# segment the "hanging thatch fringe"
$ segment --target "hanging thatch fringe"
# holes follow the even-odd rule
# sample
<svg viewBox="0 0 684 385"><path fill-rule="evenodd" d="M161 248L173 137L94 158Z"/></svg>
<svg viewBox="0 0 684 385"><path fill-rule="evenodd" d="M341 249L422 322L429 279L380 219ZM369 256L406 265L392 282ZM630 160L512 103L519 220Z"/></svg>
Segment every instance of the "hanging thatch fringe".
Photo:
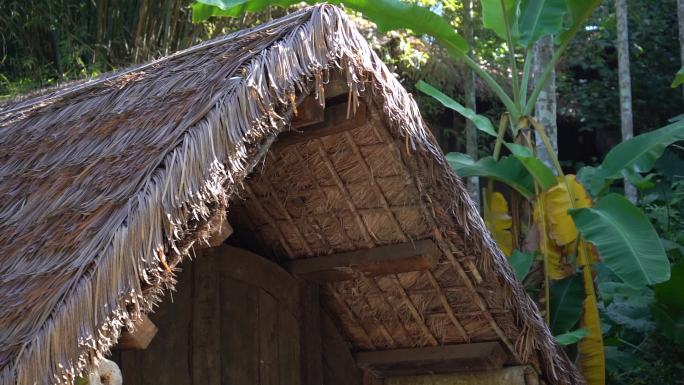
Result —
<svg viewBox="0 0 684 385"><path fill-rule="evenodd" d="M188 126L179 131L171 130L178 138L161 155L153 168L132 182L138 190L120 208L113 209L101 229L77 249L70 249L42 258L25 258L9 253L0 262L0 290L9 290L16 279L29 274L52 274L63 268L77 266L78 272L73 279L66 279L57 294L29 319L20 319L4 330L0 345L0 385L70 384L76 376L90 369L117 340L122 327L129 327L159 301L163 291L174 287L173 268L186 256L194 243L204 241L215 218L225 212L230 198L285 125L289 117L292 96L314 92L322 104L324 86L331 69L340 69L346 75L352 101L367 88L382 98L384 113L389 125L406 140L410 148L435 158L453 194L449 212L465 230L466 237L483 256L476 261L489 276L502 282L523 334L514 346L521 358L528 357L536 351L541 352L543 370L550 380L563 384L581 383L571 365L559 351L533 304L518 284L456 176L450 170L421 118L416 104L382 63L339 9L327 5L310 8L251 31L236 33L149 64L9 107L0 114L0 137L13 135L13 128L47 110L42 122L75 119L78 112L58 108L70 99L81 100L90 93L100 96L110 88L118 89L109 99L111 105L125 105L128 100L141 100L126 86L176 60L239 39L263 39L266 45L256 54L249 50L237 53L239 68L226 61L222 79L201 103L206 106ZM18 233L25 206L33 202L2 202L0 219ZM0 178L12 175L12 170L27 170L29 166L18 161L0 164ZM168 85L149 96L164 95L176 87L188 86L169 80ZM0 252L12 249L14 240L10 237L0 240ZM59 200L40 207L47 211L59 208ZM91 108L109 108L105 104ZM94 153L98 149L81 148Z"/></svg>

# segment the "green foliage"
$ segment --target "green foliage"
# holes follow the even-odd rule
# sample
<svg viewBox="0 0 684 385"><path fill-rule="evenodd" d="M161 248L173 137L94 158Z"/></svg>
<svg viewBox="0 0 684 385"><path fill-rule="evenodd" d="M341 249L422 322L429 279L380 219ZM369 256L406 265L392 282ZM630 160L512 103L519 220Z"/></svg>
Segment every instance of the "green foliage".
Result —
<svg viewBox="0 0 684 385"><path fill-rule="evenodd" d="M534 258L534 254L530 253L523 252L519 250L514 250L508 260L513 268L517 279L520 281L522 281L528 273L532 265Z"/></svg>
<svg viewBox="0 0 684 385"><path fill-rule="evenodd" d="M604 197L592 208L570 210L570 214L582 235L596 246L601 256L608 267L627 284L633 287L638 287L667 281L670 277L670 267L667 257L657 234L644 214L621 195L609 194Z"/></svg>
<svg viewBox="0 0 684 385"><path fill-rule="evenodd" d="M563 25L563 21L567 11L566 0L522 0L520 6L521 10L521 14L519 22L519 30L520 34L519 43L527 48L544 36L556 34L562 30Z"/></svg>
<svg viewBox="0 0 684 385"><path fill-rule="evenodd" d="M578 342L585 337L589 335L589 330L584 328L579 329L575 330L558 335L554 336L560 345L569 345L574 344Z"/></svg>
<svg viewBox="0 0 684 385"><path fill-rule="evenodd" d="M636 174L651 171L657 159L661 157L668 146L676 141L684 140L684 120L679 120L669 125L638 136L630 140L622 142L610 150L599 167L589 170L591 182L589 188L593 195L598 194L603 187L602 181L610 179L620 179L626 174L632 176Z"/></svg>
<svg viewBox="0 0 684 385"><path fill-rule="evenodd" d="M676 73L675 77L672 82L671 87L671 88L675 88L683 84L684 84L684 67L683 67Z"/></svg>
<svg viewBox="0 0 684 385"><path fill-rule="evenodd" d="M407 28L418 34L427 34L432 36L453 53L457 55L464 55L468 48L467 42L457 33L452 26L439 15L415 3L408 3L391 0L331 0L327 3L343 5L362 13L377 24L379 31L384 32ZM302 0L198 0L193 5L193 21L202 21L212 16L226 16L235 17L247 12L261 11L270 5L285 7L300 3ZM323 1L307 0L309 4L319 3Z"/></svg>
<svg viewBox="0 0 684 385"><path fill-rule="evenodd" d="M558 113L560 155L568 169L587 164L592 164L620 141L620 117L618 84L616 40L616 24L613 1L604 1L587 23L590 28L581 29L570 44L567 52L573 52L560 61L557 71ZM673 76L680 68L677 16L675 0L629 0L630 63L635 134L644 133L667 124L669 118L682 112L682 90L670 88Z"/></svg>
<svg viewBox="0 0 684 385"><path fill-rule="evenodd" d="M490 178L505 183L513 188L525 197L532 197L534 194L533 182L532 178L523 165L515 157L504 157L497 161L492 157L486 157L481 159L476 162L466 154L456 153L447 154L447 161L461 177L481 176Z"/></svg>
<svg viewBox="0 0 684 385"><path fill-rule="evenodd" d="M476 114L472 109L467 108L427 83L421 80L416 85L417 89L429 95L437 100L446 107L457 112L474 123L479 130L496 138L497 133L489 119L485 116Z"/></svg>
<svg viewBox="0 0 684 385"><path fill-rule="evenodd" d="M554 335L557 335L569 332L580 320L584 298L584 290L581 275L574 274L564 279L553 282L550 287L551 299L550 310L551 310L549 327Z"/></svg>
<svg viewBox="0 0 684 385"><path fill-rule="evenodd" d="M530 149L524 146L513 143L505 143L505 146L510 150L512 155L521 162L530 174L540 186L543 192L557 184L556 178L551 170L540 160L535 156Z"/></svg>
<svg viewBox="0 0 684 385"><path fill-rule="evenodd" d="M517 0L481 0L482 6L482 18L484 27L492 30L502 39L507 40L507 25L512 30L511 33L513 36L517 36Z"/></svg>

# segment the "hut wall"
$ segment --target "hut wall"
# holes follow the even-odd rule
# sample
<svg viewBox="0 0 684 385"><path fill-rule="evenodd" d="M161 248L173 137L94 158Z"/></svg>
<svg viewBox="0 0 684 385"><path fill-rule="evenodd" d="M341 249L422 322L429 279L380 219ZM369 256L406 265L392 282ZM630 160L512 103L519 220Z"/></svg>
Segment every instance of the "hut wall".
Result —
<svg viewBox="0 0 684 385"><path fill-rule="evenodd" d="M296 280L268 260L241 249L222 246L205 250L191 262L186 262L179 276L177 291L168 294L164 301L150 318L160 329L146 350L114 351L113 357L121 367L124 385L216 385L220 384L241 385L300 385L300 337L298 287Z"/></svg>

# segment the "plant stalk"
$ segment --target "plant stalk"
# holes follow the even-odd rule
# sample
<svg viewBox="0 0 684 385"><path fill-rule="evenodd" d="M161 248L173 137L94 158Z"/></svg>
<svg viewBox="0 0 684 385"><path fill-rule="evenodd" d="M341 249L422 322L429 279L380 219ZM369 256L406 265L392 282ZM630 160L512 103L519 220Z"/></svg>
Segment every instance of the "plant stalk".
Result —
<svg viewBox="0 0 684 385"><path fill-rule="evenodd" d="M522 79L520 95L521 99L521 109L526 105L527 101L529 81L530 79L533 61L535 56L529 52L532 50L527 49L525 55L525 61L523 69L523 75Z"/></svg>
<svg viewBox="0 0 684 385"><path fill-rule="evenodd" d="M485 81L488 85L495 93L497 95L508 111L514 118L516 121L521 116L520 109L497 82L493 78L490 74L485 71L480 65L471 58L467 56L454 56L455 59L463 59L468 66Z"/></svg>
<svg viewBox="0 0 684 385"><path fill-rule="evenodd" d="M519 83L519 76L515 54L515 47L513 43L510 27L508 21L508 17L504 3L504 0L500 0L500 3L505 24L506 34L506 38L511 69L513 82L513 94L514 102L516 106L521 106L520 102Z"/></svg>

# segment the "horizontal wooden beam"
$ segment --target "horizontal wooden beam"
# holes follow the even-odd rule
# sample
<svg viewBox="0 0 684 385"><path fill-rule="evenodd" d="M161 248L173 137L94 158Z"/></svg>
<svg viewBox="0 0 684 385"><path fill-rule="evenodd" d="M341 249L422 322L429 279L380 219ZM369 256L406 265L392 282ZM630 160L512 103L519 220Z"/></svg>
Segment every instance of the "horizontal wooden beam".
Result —
<svg viewBox="0 0 684 385"><path fill-rule="evenodd" d="M149 344L156 334L158 330L156 326L148 317L147 315L142 315L141 319L135 323L135 329L132 333L124 329L119 339L116 348L122 350L142 349L146 349Z"/></svg>
<svg viewBox="0 0 684 385"><path fill-rule="evenodd" d="M299 130L286 131L279 135L277 140L274 145L278 147L283 146L288 146L297 143L307 142L316 139L327 136L341 133L364 125L368 120L368 112L365 104L360 104L352 115L348 117L349 107L348 102L335 105L324 108L324 121L320 123L309 125ZM298 113L304 114L303 107L298 107L303 110Z"/></svg>
<svg viewBox="0 0 684 385"><path fill-rule="evenodd" d="M325 122L324 109L316 98L312 96L308 96L297 106L296 113L291 121L290 126L290 130L297 130L309 126Z"/></svg>
<svg viewBox="0 0 684 385"><path fill-rule="evenodd" d="M414 375L437 373L446 373L470 371L493 370L502 368L507 359L507 354L501 345L497 342L483 342L477 343L416 348L399 349L379 351L360 352L356 354L356 360L359 367L369 369L383 377Z"/></svg>
<svg viewBox="0 0 684 385"><path fill-rule="evenodd" d="M439 249L432 240L427 239L414 242L396 244L317 257L293 260L287 263L287 268L293 275L305 279L318 282L328 282L341 281L353 279L355 273L360 273L370 276L374 276L413 271L422 271L433 267L437 262L441 253Z"/></svg>
<svg viewBox="0 0 684 385"><path fill-rule="evenodd" d="M403 376L384 379L384 385L420 385L473 384L480 384L531 385L539 385L540 382L533 366L508 366L498 370L477 371L443 374L434 374L411 376Z"/></svg>

